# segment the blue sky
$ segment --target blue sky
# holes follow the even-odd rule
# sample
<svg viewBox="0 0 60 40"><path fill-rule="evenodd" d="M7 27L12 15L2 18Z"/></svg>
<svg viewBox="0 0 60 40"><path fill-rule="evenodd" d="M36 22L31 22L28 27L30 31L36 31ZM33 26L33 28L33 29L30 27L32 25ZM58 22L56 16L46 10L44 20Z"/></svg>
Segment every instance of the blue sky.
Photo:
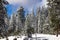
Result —
<svg viewBox="0 0 60 40"><path fill-rule="evenodd" d="M6 6L8 12L7 12L10 17L11 15L11 14L16 12L19 7L22 6L25 8L25 11L32 11L32 9L36 9L36 7L40 6L40 7L44 5L46 6L46 0L7 0L9 3L10 4Z"/></svg>

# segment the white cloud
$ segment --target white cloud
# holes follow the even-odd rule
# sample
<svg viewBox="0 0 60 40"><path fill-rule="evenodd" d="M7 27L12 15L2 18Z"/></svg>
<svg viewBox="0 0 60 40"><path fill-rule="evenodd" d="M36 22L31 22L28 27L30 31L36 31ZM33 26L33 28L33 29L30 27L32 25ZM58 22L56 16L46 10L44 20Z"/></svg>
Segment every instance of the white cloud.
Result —
<svg viewBox="0 0 60 40"><path fill-rule="evenodd" d="M17 5L15 4L26 6L35 6L33 5L40 6L38 5L43 6L43 5L47 6L46 3L47 5L47 0L42 0L42 2L37 2L40 0L7 0L10 4Z"/></svg>
<svg viewBox="0 0 60 40"><path fill-rule="evenodd" d="M43 0L42 5L43 3L43 6L47 7L47 0Z"/></svg>
<svg viewBox="0 0 60 40"><path fill-rule="evenodd" d="M23 4L26 4L28 0L7 0L10 4L14 4L18 3L21 4L19 3Z"/></svg>
<svg viewBox="0 0 60 40"><path fill-rule="evenodd" d="M44 6L42 5L48 6L46 5L47 1L46 3L47 0L6 0L10 3L8 4L12 4L13 5L13 9L16 9L20 7L21 6L23 6L30 11L34 8L38 6ZM17 7L16 8L16 6L17 6Z"/></svg>
<svg viewBox="0 0 60 40"><path fill-rule="evenodd" d="M47 0L42 0L42 2L37 3L37 7L39 7L40 5L40 7L44 6L47 7Z"/></svg>

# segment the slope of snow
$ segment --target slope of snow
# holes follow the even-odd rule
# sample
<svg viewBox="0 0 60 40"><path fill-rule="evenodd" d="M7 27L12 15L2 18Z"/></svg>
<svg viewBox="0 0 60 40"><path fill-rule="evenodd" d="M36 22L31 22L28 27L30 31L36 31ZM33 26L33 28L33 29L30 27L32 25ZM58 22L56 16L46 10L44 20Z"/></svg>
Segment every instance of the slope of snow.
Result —
<svg viewBox="0 0 60 40"><path fill-rule="evenodd" d="M8 37L9 40L13 40L14 38L17 38L17 40L23 40L26 36L22 36L21 38L20 36L10 36L10 37ZM6 40L6 38L0 39L0 40ZM18 38L17 37L18 37Z"/></svg>
<svg viewBox="0 0 60 40"><path fill-rule="evenodd" d="M46 38L49 40L60 40L60 34L57 38L56 35L52 35L46 34L33 34L32 38L33 37L37 37Z"/></svg>
<svg viewBox="0 0 60 40"><path fill-rule="evenodd" d="M32 34L32 37L38 37L45 38L49 40L60 40L60 34L57 38L56 35L52 35L46 34ZM12 36L8 37L9 39L10 40L14 40L12 39L17 38L17 40L22 40L27 36L21 36L20 38L20 35L18 39L17 37L19 36ZM2 39L0 39L1 40L6 40L6 38Z"/></svg>

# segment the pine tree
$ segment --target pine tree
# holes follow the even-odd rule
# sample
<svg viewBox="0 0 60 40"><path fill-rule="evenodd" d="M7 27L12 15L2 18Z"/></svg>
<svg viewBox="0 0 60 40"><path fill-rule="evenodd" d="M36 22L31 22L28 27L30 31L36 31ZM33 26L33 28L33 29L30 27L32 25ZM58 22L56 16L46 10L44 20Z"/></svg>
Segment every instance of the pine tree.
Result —
<svg viewBox="0 0 60 40"><path fill-rule="evenodd" d="M41 12L41 16L42 22L41 21L42 26L42 29L43 33L48 34L50 32L49 29L49 25L48 16L48 12L47 7L46 9L43 5Z"/></svg>
<svg viewBox="0 0 60 40"><path fill-rule="evenodd" d="M56 34L57 32L57 37L58 35L58 34L60 27L59 28L60 24L60 20L59 22L60 18L59 19L60 14L60 6L59 8L60 4L60 0L48 0L49 4L48 2L49 12L49 14L50 24L52 28L52 29Z"/></svg>
<svg viewBox="0 0 60 40"><path fill-rule="evenodd" d="M7 5L8 3L8 2L4 0L0 0L0 33L1 37L3 37L7 34L4 33L5 29L4 30L5 26L5 22L4 19L5 15L7 12L6 13L6 9L4 5L4 4Z"/></svg>
<svg viewBox="0 0 60 40"><path fill-rule="evenodd" d="M18 16L18 30L23 30L22 33L23 35L25 23L25 12L23 6L22 6L17 10Z"/></svg>
<svg viewBox="0 0 60 40"><path fill-rule="evenodd" d="M28 37L32 37L33 32L34 34L34 29L31 25L29 20L27 20L27 29L26 30Z"/></svg>
<svg viewBox="0 0 60 40"><path fill-rule="evenodd" d="M39 6L37 9L36 17L37 19L37 25L38 29L37 27L38 31L37 29L38 32L39 34L41 29L40 26L41 28L40 23L40 18L41 14L40 16L41 10Z"/></svg>
<svg viewBox="0 0 60 40"><path fill-rule="evenodd" d="M25 22L25 30L28 35L29 37L29 35L34 33L36 28L36 18L34 14L34 12L33 10L31 14L27 14Z"/></svg>

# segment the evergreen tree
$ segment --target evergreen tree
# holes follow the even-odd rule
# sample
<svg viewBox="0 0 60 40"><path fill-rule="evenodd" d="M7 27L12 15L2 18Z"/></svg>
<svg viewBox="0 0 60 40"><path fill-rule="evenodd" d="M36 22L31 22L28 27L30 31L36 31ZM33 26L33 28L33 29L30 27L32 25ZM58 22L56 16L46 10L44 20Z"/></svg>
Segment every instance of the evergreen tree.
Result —
<svg viewBox="0 0 60 40"><path fill-rule="evenodd" d="M6 10L5 6L3 6L8 4L8 2L4 0L0 0L0 36L2 37L6 36L5 31L4 33L5 29L4 30L5 26L5 22L4 19L6 12L7 14Z"/></svg>
<svg viewBox="0 0 60 40"><path fill-rule="evenodd" d="M35 18L34 13L30 14L27 14L25 24L25 30L28 35L28 38L30 36L31 38L31 34L33 34L35 30L33 29L37 28L35 26Z"/></svg>
<svg viewBox="0 0 60 40"><path fill-rule="evenodd" d="M48 34L50 32L49 29L49 23L48 16L48 12L47 7L46 9L43 5L41 12L41 19L42 23L41 21L42 27L42 29L43 33Z"/></svg>
<svg viewBox="0 0 60 40"><path fill-rule="evenodd" d="M28 24L27 31L28 38L29 36L31 39L33 32L34 34L34 28L30 26L32 25Z"/></svg>
<svg viewBox="0 0 60 40"><path fill-rule="evenodd" d="M57 37L58 35L58 34L60 27L59 28L60 24L60 20L59 22L60 18L59 19L60 14L60 6L59 8L60 4L60 0L48 0L49 4L48 2L49 12L49 16L51 28L53 31L53 32L57 33Z"/></svg>
<svg viewBox="0 0 60 40"><path fill-rule="evenodd" d="M23 7L21 6L19 10L17 12L19 16L19 18L21 21L21 23L24 23L25 19L25 12Z"/></svg>
<svg viewBox="0 0 60 40"><path fill-rule="evenodd" d="M16 29L16 15L17 14L13 13L10 20L10 25L8 29L8 31L9 35L13 34L14 36L16 34L17 36L18 33Z"/></svg>
<svg viewBox="0 0 60 40"><path fill-rule="evenodd" d="M23 35L25 23L25 12L23 6L22 6L17 10L18 16L18 30L23 30L22 33Z"/></svg>
<svg viewBox="0 0 60 40"><path fill-rule="evenodd" d="M37 30L39 34L41 29L40 23L40 19L41 15L40 16L41 10L39 6L37 9L36 18L37 16L37 25L38 29L37 27L38 30Z"/></svg>

